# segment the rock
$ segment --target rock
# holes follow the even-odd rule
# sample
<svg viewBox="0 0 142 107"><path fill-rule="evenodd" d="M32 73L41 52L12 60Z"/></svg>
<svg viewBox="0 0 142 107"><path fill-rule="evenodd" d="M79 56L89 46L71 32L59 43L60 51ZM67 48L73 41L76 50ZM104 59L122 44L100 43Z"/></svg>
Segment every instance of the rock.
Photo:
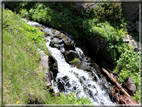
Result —
<svg viewBox="0 0 142 107"><path fill-rule="evenodd" d="M61 40L58 38L53 38L53 41L57 44L62 44L63 42L63 40Z"/></svg>
<svg viewBox="0 0 142 107"><path fill-rule="evenodd" d="M129 76L125 84L128 90L128 92L132 97L135 93L136 95L136 87L132 80L134 79L130 77Z"/></svg>
<svg viewBox="0 0 142 107"><path fill-rule="evenodd" d="M49 73L53 76L54 81L57 75L58 71L58 69L57 62L53 55L50 53L51 55L50 54L48 63L49 65L49 70L53 73Z"/></svg>
<svg viewBox="0 0 142 107"><path fill-rule="evenodd" d="M56 29L53 29L52 32L54 35L56 31Z"/></svg>
<svg viewBox="0 0 142 107"><path fill-rule="evenodd" d="M123 95L119 95L119 102L118 100L117 104L125 104L126 105L127 104L132 105L137 104L139 103L130 96Z"/></svg>
<svg viewBox="0 0 142 107"><path fill-rule="evenodd" d="M75 50L74 44L70 41L72 40L64 40L64 46L65 50Z"/></svg>
<svg viewBox="0 0 142 107"><path fill-rule="evenodd" d="M46 67L46 72L45 70L46 78L46 86L51 86L52 82L51 84L51 77L50 73L48 69L49 65L48 67L48 56L43 52L45 51L39 50L41 54L41 58L40 65Z"/></svg>
<svg viewBox="0 0 142 107"><path fill-rule="evenodd" d="M50 35L49 34L48 32L44 32L44 34L46 37Z"/></svg>
<svg viewBox="0 0 142 107"><path fill-rule="evenodd" d="M65 57L67 62L74 60L75 58L79 58L79 56L77 52L72 50L67 51L65 53Z"/></svg>
<svg viewBox="0 0 142 107"><path fill-rule="evenodd" d="M41 31L43 31L43 28L41 27L36 27Z"/></svg>
<svg viewBox="0 0 142 107"><path fill-rule="evenodd" d="M52 47L54 47L55 42L54 41L50 41L50 44L48 44Z"/></svg>
<svg viewBox="0 0 142 107"><path fill-rule="evenodd" d="M137 40L136 42L135 38L130 35L123 35L123 41L129 44L129 46L133 48L134 50L135 48L138 49Z"/></svg>
<svg viewBox="0 0 142 107"><path fill-rule="evenodd" d="M124 11L123 12L124 16L127 20L132 21L134 22L137 18L139 14L139 3L134 2L136 3L132 2L128 3L124 2L122 2L122 8Z"/></svg>

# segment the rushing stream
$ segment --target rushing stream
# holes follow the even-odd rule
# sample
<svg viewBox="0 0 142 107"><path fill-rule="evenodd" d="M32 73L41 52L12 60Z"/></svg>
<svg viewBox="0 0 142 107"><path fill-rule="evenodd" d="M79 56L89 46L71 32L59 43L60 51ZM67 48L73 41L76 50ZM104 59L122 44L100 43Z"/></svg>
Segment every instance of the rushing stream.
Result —
<svg viewBox="0 0 142 107"><path fill-rule="evenodd" d="M54 83L53 90L54 88L55 92L59 92L60 90L59 88L61 84L63 88L63 92L66 94L73 92L75 92L76 96L76 97L81 98L82 96L87 97L96 105L116 104L114 102L113 103L109 97L108 92L107 94L100 85L101 80L102 81L96 73L95 74L97 79L95 80L94 80L92 75L88 72L77 68L75 67L70 66L66 61L63 54L56 48L52 48L54 47L49 46L51 39L51 38L53 35L52 30L54 29L46 27L36 22L28 21L27 22L24 18L23 20L24 20L30 25L38 27L36 26L38 26L42 27L44 32L48 32L49 36L46 37L46 45L49 50L55 58L57 60L58 68L58 73L56 79L56 83ZM78 47L75 48L75 49L79 55L82 60L85 61L85 55L84 55L82 50ZM72 35L65 34L68 36L68 37Z"/></svg>

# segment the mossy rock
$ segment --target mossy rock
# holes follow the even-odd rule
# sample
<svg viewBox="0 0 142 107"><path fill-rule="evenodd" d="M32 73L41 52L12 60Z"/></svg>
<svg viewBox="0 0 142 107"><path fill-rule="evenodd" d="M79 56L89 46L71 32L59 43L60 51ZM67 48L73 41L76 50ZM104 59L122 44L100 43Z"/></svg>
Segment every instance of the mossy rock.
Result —
<svg viewBox="0 0 142 107"><path fill-rule="evenodd" d="M65 39L69 39L66 35L62 35L62 38Z"/></svg>
<svg viewBox="0 0 142 107"><path fill-rule="evenodd" d="M43 31L43 28L41 27L36 27L41 31Z"/></svg>
<svg viewBox="0 0 142 107"><path fill-rule="evenodd" d="M54 29L53 28L52 33L55 33L56 31L56 29Z"/></svg>
<svg viewBox="0 0 142 107"><path fill-rule="evenodd" d="M64 41L64 46L66 50L75 50L74 44L70 41L68 42L69 41Z"/></svg>
<svg viewBox="0 0 142 107"><path fill-rule="evenodd" d="M67 62L73 61L75 58L79 58L79 56L77 52L72 50L68 51L65 52L65 57ZM76 61L76 60L75 59L75 61Z"/></svg>
<svg viewBox="0 0 142 107"><path fill-rule="evenodd" d="M46 37L49 36L48 32L45 32L44 34Z"/></svg>
<svg viewBox="0 0 142 107"><path fill-rule="evenodd" d="M54 41L50 41L50 44L48 44L52 47L54 47L55 42Z"/></svg>
<svg viewBox="0 0 142 107"><path fill-rule="evenodd" d="M53 36L53 37L62 39L61 33L59 33Z"/></svg>
<svg viewBox="0 0 142 107"><path fill-rule="evenodd" d="M91 72L92 72L92 70L88 68L84 69Z"/></svg>
<svg viewBox="0 0 142 107"><path fill-rule="evenodd" d="M69 61L70 64L77 63L79 62L79 59L77 58L73 59L75 60Z"/></svg>

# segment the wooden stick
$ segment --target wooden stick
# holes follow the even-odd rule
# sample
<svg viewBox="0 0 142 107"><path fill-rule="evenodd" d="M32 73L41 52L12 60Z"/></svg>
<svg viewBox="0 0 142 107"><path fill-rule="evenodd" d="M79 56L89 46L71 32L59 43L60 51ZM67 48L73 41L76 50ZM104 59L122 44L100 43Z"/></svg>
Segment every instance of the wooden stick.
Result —
<svg viewBox="0 0 142 107"><path fill-rule="evenodd" d="M130 96L123 88L115 79L111 76L109 72L102 67L102 71L107 74L107 75L113 83L117 84L116 85L120 90L120 91L124 93L125 95Z"/></svg>

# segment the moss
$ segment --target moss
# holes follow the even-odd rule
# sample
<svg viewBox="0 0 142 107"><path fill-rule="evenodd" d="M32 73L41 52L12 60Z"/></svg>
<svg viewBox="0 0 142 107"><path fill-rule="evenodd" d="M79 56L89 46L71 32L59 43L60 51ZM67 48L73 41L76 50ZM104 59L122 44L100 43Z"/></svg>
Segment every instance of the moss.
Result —
<svg viewBox="0 0 142 107"><path fill-rule="evenodd" d="M65 35L63 35L62 38L66 39L70 39Z"/></svg>
<svg viewBox="0 0 142 107"><path fill-rule="evenodd" d="M71 64L78 63L79 61L80 60L76 58L73 60L68 62Z"/></svg>
<svg viewBox="0 0 142 107"><path fill-rule="evenodd" d="M54 29L53 28L52 33L55 33L56 31L56 29Z"/></svg>
<svg viewBox="0 0 142 107"><path fill-rule="evenodd" d="M41 31L44 29L41 27L36 27Z"/></svg>
<svg viewBox="0 0 142 107"><path fill-rule="evenodd" d="M88 68L87 68L85 70L93 72L92 71L92 70Z"/></svg>
<svg viewBox="0 0 142 107"><path fill-rule="evenodd" d="M48 32L46 32L43 34L47 37L49 35Z"/></svg>

